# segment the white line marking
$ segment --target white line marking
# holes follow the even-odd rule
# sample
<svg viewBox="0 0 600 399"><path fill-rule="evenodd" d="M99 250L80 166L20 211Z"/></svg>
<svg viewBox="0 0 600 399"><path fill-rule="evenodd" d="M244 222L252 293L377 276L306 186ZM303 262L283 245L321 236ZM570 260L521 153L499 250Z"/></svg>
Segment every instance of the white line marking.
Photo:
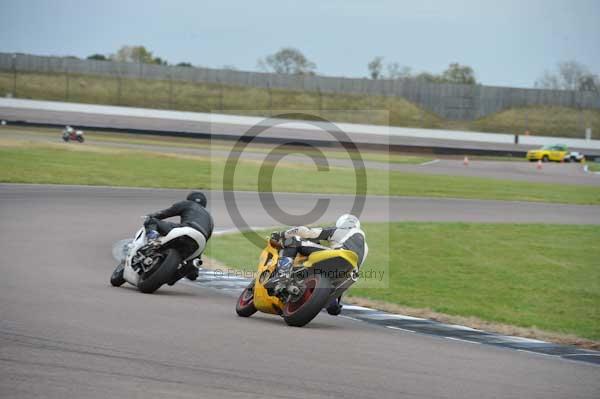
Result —
<svg viewBox="0 0 600 399"><path fill-rule="evenodd" d="M444 326L454 329L468 331L478 332L482 332L482 330L480 330L464 326L451 324L447 324Z"/></svg>
<svg viewBox="0 0 600 399"><path fill-rule="evenodd" d="M458 341L473 344L481 344L481 342L478 342L466 340L454 337L445 336L444 338L456 341Z"/></svg>
<svg viewBox="0 0 600 399"><path fill-rule="evenodd" d="M530 343L545 344L549 344L548 342L539 340L514 336L509 336L499 335L495 337L494 338L495 341L502 341L518 343Z"/></svg>
<svg viewBox="0 0 600 399"><path fill-rule="evenodd" d="M396 319L407 320L420 321L427 320L427 319L409 316L397 314L383 313L382 314L374 315L375 317L384 315L386 317L379 317L382 319Z"/></svg>
<svg viewBox="0 0 600 399"><path fill-rule="evenodd" d="M385 327L390 329L399 330L412 333L415 333L415 331L413 330L406 329L394 326L392 326L386 325Z"/></svg>
<svg viewBox="0 0 600 399"><path fill-rule="evenodd" d="M353 310L357 310L372 311L376 311L375 309L354 305L348 305L344 304L344 308L346 309Z"/></svg>
<svg viewBox="0 0 600 399"><path fill-rule="evenodd" d="M528 353L538 355L554 358L559 358L562 356L558 355L555 355L538 352L522 349L515 349L516 351Z"/></svg>
<svg viewBox="0 0 600 399"><path fill-rule="evenodd" d="M426 319L415 318L410 316L399 315L395 315L387 313L379 312L371 312L367 313L361 314L361 317L376 320L386 320L399 319L404 320L421 321Z"/></svg>
<svg viewBox="0 0 600 399"><path fill-rule="evenodd" d="M439 159L435 159L430 161L429 161L419 164L419 166L424 166L434 164L440 162L440 160Z"/></svg>

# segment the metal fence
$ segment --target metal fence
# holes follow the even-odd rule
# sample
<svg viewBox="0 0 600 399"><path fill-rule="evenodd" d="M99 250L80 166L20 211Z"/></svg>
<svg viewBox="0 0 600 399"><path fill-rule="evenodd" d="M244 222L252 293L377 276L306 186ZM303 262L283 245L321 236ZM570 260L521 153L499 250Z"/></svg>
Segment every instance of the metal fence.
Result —
<svg viewBox="0 0 600 399"><path fill-rule="evenodd" d="M13 82L4 82L5 91L19 98L19 74L58 74L65 77L62 89L66 101L77 101L77 92L83 88L74 86L70 81L70 76L81 75L109 77L115 82L109 103L124 103L122 99L131 88L124 87L126 80L139 79L170 82L163 95L164 108L176 106L177 96L183 82L192 83L212 84L220 87L209 105L214 109L223 109L224 91L230 86L266 89L270 98L264 101L273 107L272 90L279 89L320 95L333 94L347 94L403 98L444 119L458 121L471 121L506 109L533 106L559 106L583 110L600 110L600 94L584 92L496 87L491 86L429 83L412 79L379 80L317 76L302 76L191 67L165 66L131 63L0 53L0 70L7 76L13 75ZM589 125L582 114L580 125ZM524 120L525 128L528 122Z"/></svg>

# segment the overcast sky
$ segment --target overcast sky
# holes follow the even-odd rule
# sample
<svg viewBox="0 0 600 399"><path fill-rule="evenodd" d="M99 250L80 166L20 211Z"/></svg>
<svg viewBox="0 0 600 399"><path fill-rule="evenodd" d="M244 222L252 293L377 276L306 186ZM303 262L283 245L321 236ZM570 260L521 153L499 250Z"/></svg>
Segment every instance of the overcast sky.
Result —
<svg viewBox="0 0 600 399"><path fill-rule="evenodd" d="M122 44L143 45L171 63L185 61L208 67L232 65L242 70L257 70L257 59L286 46L298 47L316 64L318 72L325 75L363 77L367 75L367 64L375 55L411 67L416 71L440 72L452 61L472 66L482 84L528 87L547 69L553 69L559 61L574 59L589 67L593 73L600 74L600 0L396 0L249 1L151 0L0 0L0 51L50 55L72 55L84 57L94 53L113 54Z"/></svg>

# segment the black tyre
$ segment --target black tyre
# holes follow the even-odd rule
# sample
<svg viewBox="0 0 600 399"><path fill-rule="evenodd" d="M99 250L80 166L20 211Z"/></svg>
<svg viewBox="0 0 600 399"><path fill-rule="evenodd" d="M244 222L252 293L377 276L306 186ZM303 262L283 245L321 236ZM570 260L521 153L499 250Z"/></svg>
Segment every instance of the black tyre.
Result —
<svg viewBox="0 0 600 399"><path fill-rule="evenodd" d="M164 257L161 263L156 265L150 270L142 275L138 283L138 289L143 293L152 293L159 289L162 285L171 281L177 272L178 267L181 261L181 257L175 249L169 249L164 252Z"/></svg>
<svg viewBox="0 0 600 399"><path fill-rule="evenodd" d="M121 263L117 265L110 278L110 282L112 286L117 287L121 286L122 285L126 282L124 278L123 279L124 267L125 266L124 262L121 262Z"/></svg>
<svg viewBox="0 0 600 399"><path fill-rule="evenodd" d="M545 163L549 161L549 157L546 155L545 154L542 158L542 162L543 162Z"/></svg>
<svg viewBox="0 0 600 399"><path fill-rule="evenodd" d="M82 136L78 136L77 138L78 142L83 143L84 141L84 137Z"/></svg>
<svg viewBox="0 0 600 399"><path fill-rule="evenodd" d="M332 289L332 285L329 279L317 273L307 275L304 281L306 288L302 296L295 301L286 303L283 309L283 317L287 325L301 327L307 324L316 317L323 308L327 305Z"/></svg>
<svg viewBox="0 0 600 399"><path fill-rule="evenodd" d="M254 304L254 279L244 290L240 295L236 304L236 313L241 317L249 317L258 311L257 310Z"/></svg>
<svg viewBox="0 0 600 399"><path fill-rule="evenodd" d="M62 138L64 142L68 142L70 140L68 139L70 138L66 137L63 136Z"/></svg>

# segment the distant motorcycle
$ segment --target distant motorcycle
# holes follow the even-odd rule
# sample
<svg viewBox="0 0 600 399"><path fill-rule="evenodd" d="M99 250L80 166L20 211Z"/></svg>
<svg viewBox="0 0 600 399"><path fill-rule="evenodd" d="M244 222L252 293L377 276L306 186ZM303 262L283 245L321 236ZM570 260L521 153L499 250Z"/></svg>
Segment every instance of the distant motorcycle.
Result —
<svg viewBox="0 0 600 399"><path fill-rule="evenodd" d="M148 242L145 228L141 228L136 234L134 239L128 246L126 257L115 269L111 276L110 281L112 285L118 287L126 282L137 287L142 293L153 293L164 284L172 285L202 264L198 257L202 254L206 244L206 239L202 233L190 227L183 226L172 229L166 236L162 236L153 241Z"/></svg>
<svg viewBox="0 0 600 399"><path fill-rule="evenodd" d="M81 143L83 143L85 139L84 138L83 132L80 130L76 130L69 126L67 126L63 131L62 137L63 141L68 142L72 140L73 141L77 141Z"/></svg>

